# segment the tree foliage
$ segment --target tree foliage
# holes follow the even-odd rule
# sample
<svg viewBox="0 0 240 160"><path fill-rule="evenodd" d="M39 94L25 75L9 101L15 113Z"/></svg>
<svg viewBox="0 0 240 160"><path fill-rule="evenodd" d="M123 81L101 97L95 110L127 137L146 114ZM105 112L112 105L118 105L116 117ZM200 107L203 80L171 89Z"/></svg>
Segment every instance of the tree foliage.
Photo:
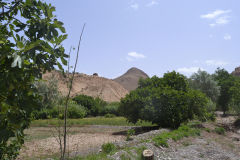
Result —
<svg viewBox="0 0 240 160"><path fill-rule="evenodd" d="M235 80L233 85L230 89L230 92L232 96L231 100L231 104L233 107L233 108L238 115L240 115L240 78L236 78L236 80Z"/></svg>
<svg viewBox="0 0 240 160"><path fill-rule="evenodd" d="M209 74L205 71L203 71L199 70L198 72L193 74L190 78L190 84L191 88L198 90L199 90L204 93L215 103L217 102L218 97L220 94L220 88L217 83L217 81L215 81L213 76Z"/></svg>
<svg viewBox="0 0 240 160"><path fill-rule="evenodd" d="M103 109L107 104L107 103L99 98L94 98L90 96L84 95L78 95L73 98L73 100L77 102L77 104L78 104L85 107L88 111L88 115L95 116L99 115Z"/></svg>
<svg viewBox="0 0 240 160"><path fill-rule="evenodd" d="M62 98L60 93L58 89L58 82L56 78L57 77L52 76L48 81L43 81L45 80L38 81L34 83L35 87L37 91L38 95L40 95L40 97L39 99L41 107L38 109L48 109L52 108L56 105L60 103L61 99Z"/></svg>
<svg viewBox="0 0 240 160"><path fill-rule="evenodd" d="M30 120L30 115L33 109L38 105L37 100L39 96L34 91L33 83L41 78L42 73L48 70L52 70L56 64L61 70L62 68L61 64L66 64L65 56L66 58L67 56L61 44L67 37L62 22L58 21L54 15L55 8L50 4L45 3L39 0L18 0L4 1L0 0L0 5L0 56L0 159L12 159L16 158L18 151L23 143L24 135L23 130L29 126ZM60 58L62 63L58 62Z"/></svg>
<svg viewBox="0 0 240 160"><path fill-rule="evenodd" d="M215 80L217 81L219 86L220 86L220 95L217 101L217 104L224 113L225 114L229 109L232 97L232 92L231 94L230 89L234 84L234 77L230 74L224 69L221 69L219 68L215 71L214 76Z"/></svg>
<svg viewBox="0 0 240 160"><path fill-rule="evenodd" d="M131 122L135 123L139 120L145 120L150 121L159 125L163 127L168 127L177 128L181 123L194 118L195 116L199 117L203 119L207 118L206 112L206 108L208 100L204 94L199 91L190 89L186 78L182 75L174 71L169 73L164 74L163 78L159 78L155 76L139 82L139 87L134 91L130 92L126 97L121 100L119 111Z"/></svg>

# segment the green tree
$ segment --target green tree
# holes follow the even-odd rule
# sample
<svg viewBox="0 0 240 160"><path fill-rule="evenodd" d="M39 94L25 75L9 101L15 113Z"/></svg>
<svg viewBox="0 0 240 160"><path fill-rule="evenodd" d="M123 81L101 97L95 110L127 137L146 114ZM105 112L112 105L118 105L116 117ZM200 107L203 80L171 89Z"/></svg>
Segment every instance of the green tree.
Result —
<svg viewBox="0 0 240 160"><path fill-rule="evenodd" d="M209 74L205 71L203 71L199 70L198 72L193 74L190 78L190 84L191 88L198 90L199 90L204 93L215 103L217 102L218 97L220 94L220 88L217 83L217 81L215 81L213 76Z"/></svg>
<svg viewBox="0 0 240 160"><path fill-rule="evenodd" d="M217 104L224 113L224 116L226 113L229 109L232 97L232 95L230 91L230 88L233 86L234 82L234 77L230 74L224 69L221 69L219 68L215 71L214 76L215 80L217 81L219 86L220 86L220 95L217 101Z"/></svg>
<svg viewBox="0 0 240 160"><path fill-rule="evenodd" d="M0 0L0 6L1 10L0 15L0 91L0 159L15 159L21 146L24 142L24 129L28 127L30 123L30 116L32 111L38 104L38 100L39 96L34 92L34 82L41 78L43 72L52 70L56 64L61 70L62 68L61 64L66 64L65 56L66 58L67 56L64 49L61 44L67 37L63 24L63 23L57 20L53 13L56 9L50 4L45 3L38 0L20 0L4 1ZM58 62L60 58L62 63Z"/></svg>
<svg viewBox="0 0 240 160"><path fill-rule="evenodd" d="M122 99L120 104L119 111L131 122L135 123L139 120L145 120L150 121L159 125L163 127L169 127L176 128L183 122L193 119L194 117L198 117L202 119L207 119L206 108L208 100L204 94L199 91L190 89L188 82L184 76L174 71L169 73L164 74L163 78L159 78L155 76L139 82L139 87L134 91L130 92L126 97Z"/></svg>
<svg viewBox="0 0 240 160"><path fill-rule="evenodd" d="M233 85L230 89L230 92L232 96L231 101L231 105L232 103L233 108L238 115L240 115L240 78L236 78L236 80L235 80Z"/></svg>
<svg viewBox="0 0 240 160"><path fill-rule="evenodd" d="M48 81L45 81L43 80L35 82L35 84L34 84L36 88L37 92L41 97L39 100L41 105L41 108L39 109L48 109L52 108L56 105L60 103L61 99L61 95L58 89L58 82L56 78L57 77L52 76Z"/></svg>

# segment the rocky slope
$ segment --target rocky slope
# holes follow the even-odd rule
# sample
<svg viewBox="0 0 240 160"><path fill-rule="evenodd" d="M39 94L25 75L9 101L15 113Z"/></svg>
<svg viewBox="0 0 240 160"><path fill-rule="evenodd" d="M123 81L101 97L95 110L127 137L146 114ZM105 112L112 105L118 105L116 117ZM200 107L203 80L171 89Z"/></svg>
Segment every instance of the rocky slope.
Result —
<svg viewBox="0 0 240 160"><path fill-rule="evenodd" d="M108 102L111 102L120 101L121 98L125 97L125 95L129 93L126 89L116 82L107 78L99 77L96 74L92 76L84 74L76 73L74 78L72 92L71 96L74 96L78 94L82 94L94 97L98 97ZM54 76L58 81L58 86L60 91L63 95L67 95L68 91L67 84L67 78L63 76L60 72L56 71L53 71L49 73L45 73L43 76L43 79L47 80L53 77Z"/></svg>
<svg viewBox="0 0 240 160"><path fill-rule="evenodd" d="M129 91L134 90L138 87L138 82L140 78L143 78L144 79L149 77L146 73L141 70L137 68L133 67L134 68L129 69L126 73L119 77L115 79L114 80L114 81L119 83L120 84L126 89Z"/></svg>
<svg viewBox="0 0 240 160"><path fill-rule="evenodd" d="M240 67L235 68L235 71L232 72L232 75L236 76L240 76Z"/></svg>

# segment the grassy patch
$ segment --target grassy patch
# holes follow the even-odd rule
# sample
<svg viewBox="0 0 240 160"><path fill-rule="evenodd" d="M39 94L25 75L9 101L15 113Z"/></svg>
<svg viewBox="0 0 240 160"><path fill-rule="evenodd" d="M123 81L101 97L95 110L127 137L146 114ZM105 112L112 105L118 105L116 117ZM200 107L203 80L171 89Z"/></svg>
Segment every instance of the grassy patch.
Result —
<svg viewBox="0 0 240 160"><path fill-rule="evenodd" d="M90 117L92 118L74 119L68 119L68 125L75 126L92 125L104 125L121 126L155 126L151 124L151 122L142 121L141 123L139 120L139 122L135 124L131 123L128 123L124 117L115 117L111 118L99 117ZM63 120L55 119L49 119L45 120L34 120L31 124L32 127L41 127L56 126L61 125L63 124Z"/></svg>
<svg viewBox="0 0 240 160"><path fill-rule="evenodd" d="M102 153L98 154L92 154L85 157L76 157L70 160L110 160L107 156L107 154L105 153Z"/></svg>
<svg viewBox="0 0 240 160"><path fill-rule="evenodd" d="M181 126L177 129L170 132L164 132L158 135L153 138L153 142L154 142L156 146L168 147L168 145L167 140L170 139L174 139L172 140L177 141L185 137L194 136L199 136L200 134L200 130L196 128L192 128L191 126L187 125L183 125Z"/></svg>
<svg viewBox="0 0 240 160"><path fill-rule="evenodd" d="M221 127L218 127L214 129L215 132L220 135L224 135L225 133L225 129Z"/></svg>

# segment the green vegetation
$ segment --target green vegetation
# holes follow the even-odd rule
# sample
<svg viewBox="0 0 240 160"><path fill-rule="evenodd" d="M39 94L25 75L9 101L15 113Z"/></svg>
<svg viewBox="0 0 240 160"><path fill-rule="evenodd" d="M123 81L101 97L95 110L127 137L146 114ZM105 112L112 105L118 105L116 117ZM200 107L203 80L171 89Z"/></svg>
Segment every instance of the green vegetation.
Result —
<svg viewBox="0 0 240 160"><path fill-rule="evenodd" d="M132 137L135 133L135 130L134 129L130 129L127 131L127 135L126 140L127 141L131 140L131 135Z"/></svg>
<svg viewBox="0 0 240 160"><path fill-rule="evenodd" d="M34 83L35 89L36 87L36 91L40 96L39 100L40 106L41 107L37 110L50 109L52 108L61 102L62 97L58 89L58 82L56 78L57 77L52 76L48 81L41 80Z"/></svg>
<svg viewBox="0 0 240 160"><path fill-rule="evenodd" d="M181 123L192 119L196 117L200 118L201 120L205 120L209 118L207 112L207 108L208 98L204 94L199 91L195 90L189 88L188 82L184 76L174 71L169 73L164 74L163 78L159 78L155 76L139 82L139 87L134 91L130 92L126 97L122 99L120 104L119 111L131 122L135 123L139 120L145 120L150 121L159 125L162 127L170 127L175 128L179 127Z"/></svg>
<svg viewBox="0 0 240 160"><path fill-rule="evenodd" d="M225 134L225 129L221 127L218 127L213 130L218 134L223 135Z"/></svg>
<svg viewBox="0 0 240 160"><path fill-rule="evenodd" d="M40 107L39 100L40 96L35 92L34 83L40 79L43 72L52 70L57 65L59 69L63 69L61 63L66 65L67 64L65 51L61 44L67 37L62 22L58 21L56 17L53 13L55 11L55 7L47 3L36 0L19 0L15 1L1 1L0 6L2 10L0 14L0 78L0 155L0 159L15 159L18 154L21 147L24 142L24 137L23 130L29 126L31 118L31 112Z"/></svg>
<svg viewBox="0 0 240 160"><path fill-rule="evenodd" d="M207 95L206 96L210 98L210 100L214 103L216 103L219 95L220 95L220 87L219 87L217 82L215 81L213 76L209 74L205 71L203 71L199 70L198 72L193 74L190 78L189 83L190 81L190 87L194 89L199 90L203 93ZM214 111L214 108L213 109Z"/></svg>
<svg viewBox="0 0 240 160"><path fill-rule="evenodd" d="M113 152L117 150L115 149L117 149L115 145L111 143L105 143L107 144L103 144L101 148L102 148L102 152L108 154L112 153Z"/></svg>
<svg viewBox="0 0 240 160"><path fill-rule="evenodd" d="M156 146L168 147L167 139L171 139L175 141L181 140L182 138L192 136L200 136L200 129L194 128L189 125L181 125L178 129L168 132L164 132L158 135L153 138L153 142L154 142Z"/></svg>
<svg viewBox="0 0 240 160"><path fill-rule="evenodd" d="M68 121L68 125L75 126L92 125L104 125L121 126L153 126L153 124L151 122L141 121L135 124L127 122L126 118L120 117L109 118L101 117L90 117L92 118L74 119L69 119ZM32 121L31 126L34 127L44 127L53 126L57 126L60 124L58 123L63 124L63 121L58 119L49 119L45 120L36 120Z"/></svg>
<svg viewBox="0 0 240 160"><path fill-rule="evenodd" d="M234 110L238 115L239 117L240 115L240 78L236 78L233 85L230 89L230 92L232 96L231 102L231 106L232 105Z"/></svg>
<svg viewBox="0 0 240 160"><path fill-rule="evenodd" d="M234 83L234 77L230 74L224 69L222 69L218 68L215 72L214 76L216 81L217 81L219 86L220 86L220 95L218 99L217 103L220 108L224 113L224 116L229 109L230 105L230 103L232 98L232 94L231 94L230 89L233 85Z"/></svg>
<svg viewBox="0 0 240 160"><path fill-rule="evenodd" d="M107 103L99 98L94 98L90 96L83 95L79 95L75 97L74 96L73 101L74 101L78 104L85 107L88 111L88 115L94 116L98 116L101 112L101 111Z"/></svg>
<svg viewBox="0 0 240 160"><path fill-rule="evenodd" d="M49 109L42 109L38 111L38 110L33 111L32 114L32 118L37 120L40 119L47 119L56 118L63 119L63 116L64 106L60 105ZM76 119L77 118L82 118L86 117L87 113L87 111L85 107L72 103L70 103L68 109L67 114L68 118Z"/></svg>

